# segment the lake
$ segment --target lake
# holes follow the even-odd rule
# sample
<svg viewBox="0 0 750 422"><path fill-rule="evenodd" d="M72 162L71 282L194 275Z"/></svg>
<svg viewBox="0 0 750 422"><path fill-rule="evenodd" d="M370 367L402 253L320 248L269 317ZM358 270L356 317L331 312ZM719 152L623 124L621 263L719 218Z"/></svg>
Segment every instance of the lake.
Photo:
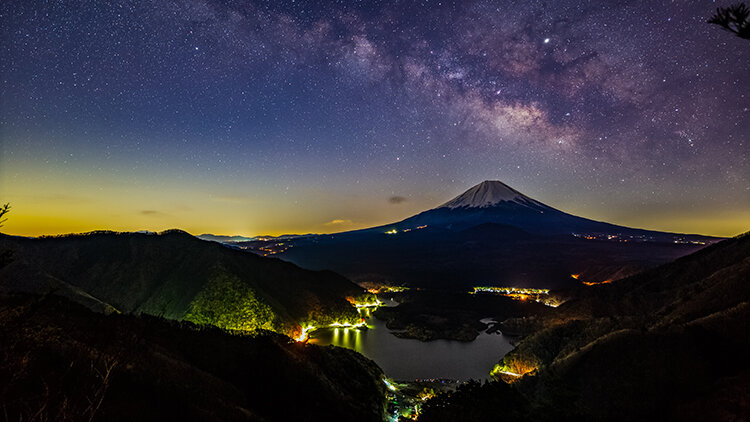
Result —
<svg viewBox="0 0 750 422"><path fill-rule="evenodd" d="M368 330L337 328L327 328L314 331L310 336L309 343L320 345L333 345L352 349L375 361L389 378L400 380L447 378L459 380L478 379L488 379L491 368L507 353L513 349L507 338L500 334L481 333L472 343L444 340L424 342L413 339L403 339L392 335L383 321L371 317L367 319ZM369 313L366 309L362 315Z"/></svg>

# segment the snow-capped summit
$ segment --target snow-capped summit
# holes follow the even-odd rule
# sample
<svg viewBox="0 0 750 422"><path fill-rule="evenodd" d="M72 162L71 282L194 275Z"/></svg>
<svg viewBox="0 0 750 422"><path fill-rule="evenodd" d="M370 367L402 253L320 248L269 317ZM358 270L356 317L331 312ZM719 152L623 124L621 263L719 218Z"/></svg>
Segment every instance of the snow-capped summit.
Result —
<svg viewBox="0 0 750 422"><path fill-rule="evenodd" d="M480 208L488 207L496 205L502 202L515 202L525 204L532 200L514 189L499 181L491 181L487 180L471 188L462 194L440 206L439 208L459 208L463 207Z"/></svg>

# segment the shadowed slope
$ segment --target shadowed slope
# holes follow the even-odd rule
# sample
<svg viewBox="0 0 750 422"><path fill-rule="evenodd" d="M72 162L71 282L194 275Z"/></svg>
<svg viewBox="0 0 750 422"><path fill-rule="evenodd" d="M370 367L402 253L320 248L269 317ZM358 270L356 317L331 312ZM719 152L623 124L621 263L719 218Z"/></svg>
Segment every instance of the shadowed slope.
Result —
<svg viewBox="0 0 750 422"><path fill-rule="evenodd" d="M288 337L266 332L251 336L231 335L213 327L199 328L194 325L147 316L97 314L57 296L0 295L0 402L7 420L47 420L144 421L183 420L221 421L320 421L341 420L382 421L385 397L383 374L373 362L352 351L333 347L325 348L291 341Z"/></svg>
<svg viewBox="0 0 750 422"><path fill-rule="evenodd" d="M525 417L535 420L740 420L750 416L750 404L746 400L750 378L750 365L745 356L750 347L750 236L746 235L724 241L673 262L612 284L582 288L573 294L573 298L543 318L542 329L526 338L498 364L493 374L505 380L519 380L511 373L528 374L512 385L532 404ZM481 415L492 415L499 403L507 402L508 397L504 396L482 403ZM451 400L443 400L441 406L461 408L464 404L459 395ZM428 411L420 421L442 420Z"/></svg>
<svg viewBox="0 0 750 422"><path fill-rule="evenodd" d="M63 285L68 297L73 296L68 286L126 313L147 313L174 319L181 319L207 310L207 304L212 304L218 313L228 313L238 320L252 320L255 315L265 315L266 320L258 321L257 327L272 328L280 332L291 333L301 324L316 321L323 322L340 318L356 318L356 313L345 298L362 294L363 290L339 275L326 271L312 272L276 259L265 258L228 248L218 243L203 241L181 231L171 231L158 235L108 232L35 239L0 236L0 245L13 251L13 261L0 270L0 288L13 291L59 291Z"/></svg>

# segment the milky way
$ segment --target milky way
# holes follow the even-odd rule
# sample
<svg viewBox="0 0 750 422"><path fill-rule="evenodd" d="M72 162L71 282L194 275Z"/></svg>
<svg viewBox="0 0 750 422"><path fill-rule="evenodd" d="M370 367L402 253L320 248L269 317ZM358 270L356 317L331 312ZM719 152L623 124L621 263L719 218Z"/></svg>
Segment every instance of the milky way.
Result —
<svg viewBox="0 0 750 422"><path fill-rule="evenodd" d="M17 216L5 228L22 234L93 229L85 221L120 229L180 227L233 234L293 231L334 231L388 222L442 203L481 180L498 179L549 205L584 216L648 228L732 235L750 228L750 162L750 43L705 22L719 4L707 1L677 2L470 2L254 2L234 1L50 2L10 0L2 3L0 201L11 201ZM69 220L34 228L47 215L69 214Z"/></svg>

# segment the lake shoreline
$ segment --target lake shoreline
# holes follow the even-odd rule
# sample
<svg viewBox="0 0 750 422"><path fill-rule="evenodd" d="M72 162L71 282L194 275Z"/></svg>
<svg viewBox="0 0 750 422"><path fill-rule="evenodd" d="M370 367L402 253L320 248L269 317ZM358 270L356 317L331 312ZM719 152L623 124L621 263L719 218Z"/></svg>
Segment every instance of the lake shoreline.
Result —
<svg viewBox="0 0 750 422"><path fill-rule="evenodd" d="M490 379L490 371L499 360L514 348L509 339L499 333L477 332L473 341L461 341L438 339L426 342L400 336L389 329L384 321L371 317L367 320L368 329L340 328L323 328L311 333L309 343L324 346L331 345L348 348L356 351L377 363L389 378L406 381L436 379L449 379L461 381L472 379L485 380Z"/></svg>

